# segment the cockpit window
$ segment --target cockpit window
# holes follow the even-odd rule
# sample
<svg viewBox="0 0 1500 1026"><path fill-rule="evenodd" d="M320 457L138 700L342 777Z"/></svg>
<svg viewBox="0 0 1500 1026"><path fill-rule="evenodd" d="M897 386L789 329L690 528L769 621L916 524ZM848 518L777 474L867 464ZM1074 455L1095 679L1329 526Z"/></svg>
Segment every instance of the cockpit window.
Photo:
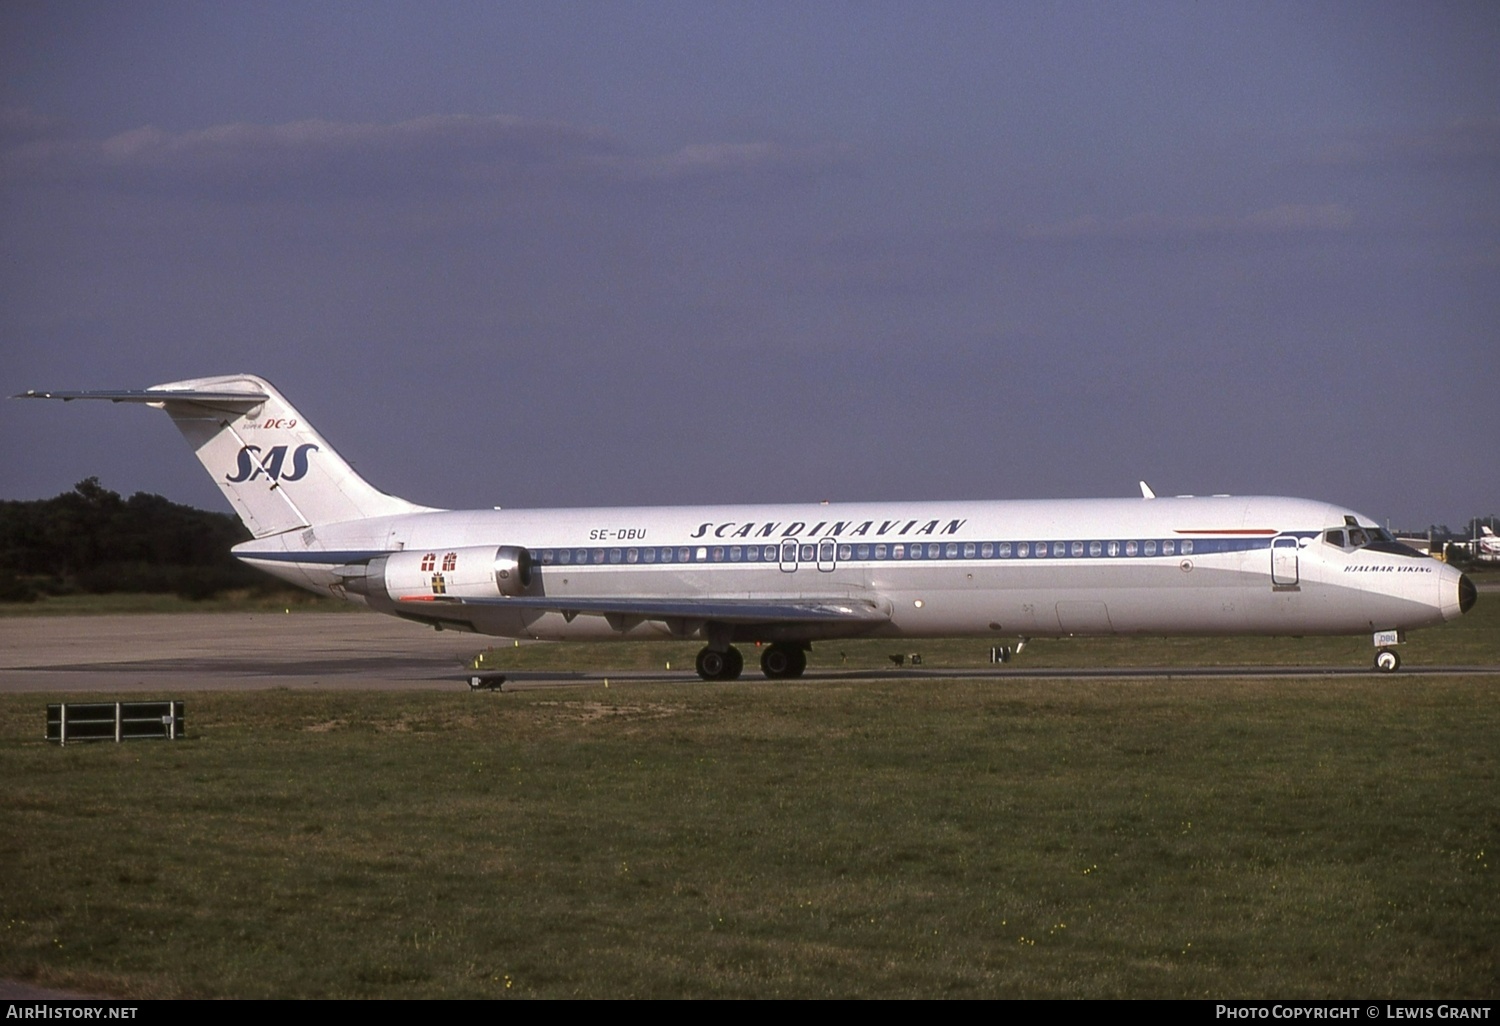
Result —
<svg viewBox="0 0 1500 1026"><path fill-rule="evenodd" d="M1348 550L1362 549L1396 555L1420 558L1426 558L1423 553L1399 542L1385 529L1378 527L1368 527L1350 526L1347 531L1335 528L1326 530L1323 537L1326 543Z"/></svg>

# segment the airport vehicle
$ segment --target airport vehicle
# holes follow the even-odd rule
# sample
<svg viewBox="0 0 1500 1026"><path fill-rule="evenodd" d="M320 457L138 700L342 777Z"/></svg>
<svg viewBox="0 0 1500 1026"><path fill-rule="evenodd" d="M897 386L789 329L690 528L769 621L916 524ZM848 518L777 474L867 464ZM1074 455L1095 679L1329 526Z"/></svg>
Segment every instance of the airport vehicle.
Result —
<svg viewBox="0 0 1500 1026"><path fill-rule="evenodd" d="M236 558L292 583L432 627L513 638L562 640L703 639L695 668L705 680L733 680L744 667L736 642L763 642L761 669L770 678L799 676L812 642L834 638L974 636L999 641L1049 636L1121 634L1296 635L1371 633L1379 670L1395 671L1405 630L1455 619L1473 605L1477 592L1468 577L1397 542L1369 518L1323 502L1271 497L1155 497L1143 483L1141 499L931 502L453 511L423 507L381 492L363 480L268 382L250 374L170 382L143 390L26 393L25 397L143 403L167 411L254 537L233 549Z"/></svg>

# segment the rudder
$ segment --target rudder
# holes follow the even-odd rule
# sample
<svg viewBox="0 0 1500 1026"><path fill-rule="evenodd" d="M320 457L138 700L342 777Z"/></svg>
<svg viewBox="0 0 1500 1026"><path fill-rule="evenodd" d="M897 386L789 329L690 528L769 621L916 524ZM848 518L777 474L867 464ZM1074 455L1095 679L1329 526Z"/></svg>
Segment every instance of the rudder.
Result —
<svg viewBox="0 0 1500 1026"><path fill-rule="evenodd" d="M361 478L267 380L253 375L241 374L176 381L141 390L70 392L28 392L26 398L93 399L147 404L166 411L244 523L256 538L327 524L429 510L380 491Z"/></svg>
<svg viewBox="0 0 1500 1026"><path fill-rule="evenodd" d="M211 393L209 398L171 398L161 404L252 533L258 538L302 528L379 516L422 511L421 507L379 491L362 479L268 381L251 374L180 381L154 386L149 392ZM220 395L244 391L246 401L223 402Z"/></svg>

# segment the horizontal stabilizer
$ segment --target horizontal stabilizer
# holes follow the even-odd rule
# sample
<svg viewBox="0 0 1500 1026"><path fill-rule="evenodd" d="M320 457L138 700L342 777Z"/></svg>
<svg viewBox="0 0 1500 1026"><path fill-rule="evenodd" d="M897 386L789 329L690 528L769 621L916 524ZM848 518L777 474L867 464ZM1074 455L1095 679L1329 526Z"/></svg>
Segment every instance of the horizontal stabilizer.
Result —
<svg viewBox="0 0 1500 1026"><path fill-rule="evenodd" d="M219 406L254 406L270 398L268 394L258 391L162 389L131 389L123 390L46 391L30 390L11 398L33 398L69 401L80 399L87 400L105 400L117 403L125 402L158 405L168 402L180 402Z"/></svg>

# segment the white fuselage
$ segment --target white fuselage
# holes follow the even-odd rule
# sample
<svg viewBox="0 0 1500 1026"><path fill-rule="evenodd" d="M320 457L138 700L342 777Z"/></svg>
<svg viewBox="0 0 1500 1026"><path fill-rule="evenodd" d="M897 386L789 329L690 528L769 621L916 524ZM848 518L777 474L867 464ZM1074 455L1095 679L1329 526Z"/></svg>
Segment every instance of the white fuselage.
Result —
<svg viewBox="0 0 1500 1026"><path fill-rule="evenodd" d="M628 598L861 600L885 615L862 623L788 623L735 629L737 640L805 640L842 636L1049 636L1079 634L1352 634L1432 625L1460 615L1459 573L1420 555L1329 543L1327 529L1371 522L1339 507L1307 500L1258 497L459 511L416 513L327 525L242 544L235 553L247 563L314 590L344 594L348 563L389 552L432 554L432 577L442 575L443 556L502 544L526 549L535 567L525 595L567 599ZM638 617L575 616L496 602L439 609L409 618L515 638L599 640L701 634L704 626ZM425 571L403 583L402 599L432 598ZM462 576L456 565L442 583Z"/></svg>

